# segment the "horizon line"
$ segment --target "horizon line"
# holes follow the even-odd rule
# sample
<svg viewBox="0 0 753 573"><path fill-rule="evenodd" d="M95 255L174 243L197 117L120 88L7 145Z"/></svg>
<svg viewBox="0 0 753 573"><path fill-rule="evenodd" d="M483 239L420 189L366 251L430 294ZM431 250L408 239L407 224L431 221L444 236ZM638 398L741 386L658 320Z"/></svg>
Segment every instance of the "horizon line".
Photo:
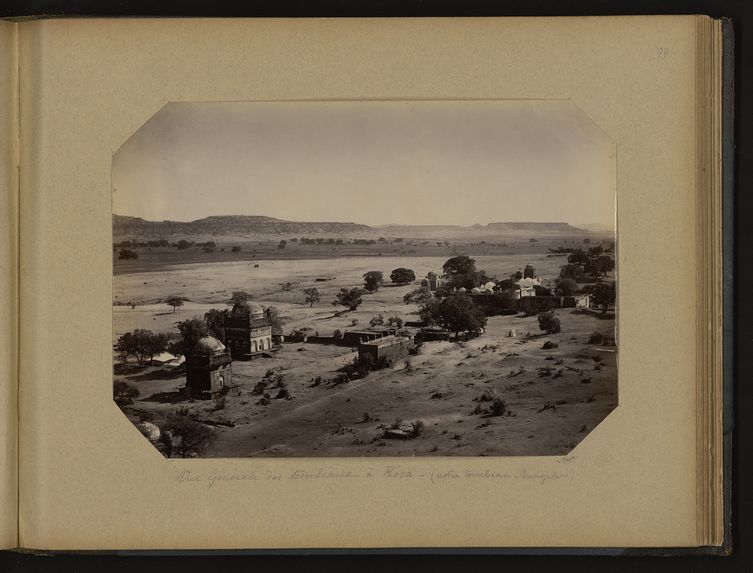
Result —
<svg viewBox="0 0 753 573"><path fill-rule="evenodd" d="M537 221L525 220L502 220L492 221L485 224L478 222L470 224L454 223L385 223L375 224L359 223L355 221L333 220L310 220L282 219L268 215L230 214L215 214L189 220L169 219L147 219L139 216L122 214L113 212L112 216L128 217L154 223L192 223L214 217L259 217L282 222L295 223L336 223L361 225L374 228L395 227L421 227L444 226L464 227L468 228L476 226L484 227L495 224L565 224L576 228L583 225L597 225L607 227L611 224L599 222L590 222L572 223L562 220L541 220Z"/></svg>

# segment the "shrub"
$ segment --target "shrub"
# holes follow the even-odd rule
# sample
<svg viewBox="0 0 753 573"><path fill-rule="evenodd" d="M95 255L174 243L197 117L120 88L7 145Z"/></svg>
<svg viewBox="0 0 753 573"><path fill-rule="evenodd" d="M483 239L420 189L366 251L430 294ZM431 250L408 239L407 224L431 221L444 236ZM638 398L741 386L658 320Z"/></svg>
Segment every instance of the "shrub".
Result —
<svg viewBox="0 0 753 573"><path fill-rule="evenodd" d="M118 258L121 260L133 260L138 259L138 253L132 250L128 249L120 249Z"/></svg>
<svg viewBox="0 0 753 573"><path fill-rule="evenodd" d="M560 332L561 328L560 321L553 312L549 311L547 312L543 312L538 315L539 328L544 331L550 334L556 333Z"/></svg>
<svg viewBox="0 0 753 573"><path fill-rule="evenodd" d="M587 343L590 344L594 344L598 345L603 343L604 337L601 333L595 332L590 335Z"/></svg>
<svg viewBox="0 0 753 573"><path fill-rule="evenodd" d="M212 436L212 432L208 427L185 416L178 416L170 421L165 429L173 433L172 434L181 438L176 452L182 457L191 457L199 455L209 442Z"/></svg>
<svg viewBox="0 0 753 573"><path fill-rule="evenodd" d="M231 252L239 252L241 251L241 247L239 246L234 246L231 248Z"/></svg>
<svg viewBox="0 0 753 573"><path fill-rule="evenodd" d="M542 345L542 349L548 350L551 349L558 348L558 344L551 341L547 341Z"/></svg>
<svg viewBox="0 0 753 573"><path fill-rule="evenodd" d="M377 291L383 282L383 275L381 271L369 271L363 275L364 283L364 287L367 292L373 292Z"/></svg>
<svg viewBox="0 0 753 573"><path fill-rule="evenodd" d="M372 327L376 326L380 326L385 324L384 316L381 313L375 317L372 317L369 323Z"/></svg>
<svg viewBox="0 0 753 573"><path fill-rule="evenodd" d="M493 400L493 401L489 408L489 415L495 417L504 415L506 410L506 406L505 401L498 397Z"/></svg>
<svg viewBox="0 0 753 573"><path fill-rule="evenodd" d="M122 408L133 403L133 398L137 397L140 393L138 389L131 386L125 382L121 381L115 381L113 385L113 396L114 400L119 407Z"/></svg>
<svg viewBox="0 0 753 573"><path fill-rule="evenodd" d="M419 436L423 431L425 426L424 422L420 419L418 419L411 423L411 429L409 433L410 438L415 438Z"/></svg>
<svg viewBox="0 0 753 573"><path fill-rule="evenodd" d="M335 329L333 335L334 339L339 340L340 340L343 338L343 334L342 330L338 329Z"/></svg>
<svg viewBox="0 0 753 573"><path fill-rule="evenodd" d="M394 325L398 328L402 328L404 321L398 316L392 316L387 319L387 323L390 325Z"/></svg>

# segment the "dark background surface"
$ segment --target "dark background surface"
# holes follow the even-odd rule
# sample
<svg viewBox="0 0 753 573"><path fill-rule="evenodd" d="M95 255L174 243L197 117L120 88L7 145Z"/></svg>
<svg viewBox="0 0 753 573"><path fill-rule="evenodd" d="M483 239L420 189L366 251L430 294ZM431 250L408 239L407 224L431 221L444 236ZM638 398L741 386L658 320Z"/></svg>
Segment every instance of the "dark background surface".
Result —
<svg viewBox="0 0 753 573"><path fill-rule="evenodd" d="M636 556L626 557L541 554L536 555L451 553L435 554L374 554L342 553L338 555L310 554L290 554L140 555L136 556L59 554L52 556L0 552L0 573L15 571L179 571L230 570L331 572L342 571L477 571L482 570L547 572L563 569L582 572L622 571L753 572L753 539L751 520L753 513L753 488L751 423L753 362L753 300L749 295L753 282L750 222L753 218L753 197L747 191L753 187L752 117L749 109L753 103L753 48L753 2L742 0L657 1L555 0L502 1L482 0L458 2L407 0L395 1L307 0L227 2L167 1L76 1L4 0L0 5L0 17L10 18L42 15L65 16L308 17L553 16L645 14L701 14L731 18L735 29L735 204L734 357L735 383L732 514L733 549L730 557L688 556Z"/></svg>

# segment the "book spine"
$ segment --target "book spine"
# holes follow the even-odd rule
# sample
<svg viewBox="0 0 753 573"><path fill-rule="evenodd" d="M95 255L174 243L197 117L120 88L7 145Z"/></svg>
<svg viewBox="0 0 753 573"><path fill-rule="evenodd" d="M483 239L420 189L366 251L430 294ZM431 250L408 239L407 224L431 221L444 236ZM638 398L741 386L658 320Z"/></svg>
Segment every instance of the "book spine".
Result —
<svg viewBox="0 0 753 573"><path fill-rule="evenodd" d="M19 207L18 136L19 132L18 63L18 32L16 23L0 21L0 234L0 318L0 548L14 548L18 546L18 367L19 256Z"/></svg>

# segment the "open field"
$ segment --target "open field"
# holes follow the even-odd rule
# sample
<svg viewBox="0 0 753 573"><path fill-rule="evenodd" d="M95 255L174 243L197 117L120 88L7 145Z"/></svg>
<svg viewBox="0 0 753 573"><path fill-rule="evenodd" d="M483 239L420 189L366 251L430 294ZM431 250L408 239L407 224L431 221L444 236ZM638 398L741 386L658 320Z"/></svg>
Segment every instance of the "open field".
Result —
<svg viewBox="0 0 753 573"><path fill-rule="evenodd" d="M197 246L182 250L172 247L133 247L139 258L134 260L123 260L118 258L119 248L113 250L113 275L163 270L172 266L192 263L203 264L223 262L244 262L257 263L268 260L338 259L349 257L440 257L444 260L459 253L473 256L546 255L549 248L588 246L583 244L584 237L540 237L534 241L513 237L485 238L475 241L439 238L433 239L406 239L399 243L390 242L370 245L346 243L341 245L325 244L306 245L288 242L284 249L278 248L279 241L242 239L236 242L230 242L225 238L208 237L204 239L217 241L214 252L204 252L202 248ZM601 241L608 243L614 235L590 235L586 238L595 245ZM234 246L240 247L240 251L232 252Z"/></svg>
<svg viewBox="0 0 753 573"><path fill-rule="evenodd" d="M233 362L233 387L221 402L189 400L178 390L185 382L184 374L153 367L115 366L115 379L126 381L141 392L130 413L134 420L144 411L158 424L179 409L214 428L213 440L201 457L293 456L512 455L556 455L567 453L617 405L617 355L615 347L603 348L587 343L591 332L613 335L616 314L560 309L561 333L542 335L535 317L509 316L490 317L484 334L467 342L424 342L416 356L340 386L328 382L341 367L354 359L353 348L308 343L286 343L270 358ZM415 321L417 306L403 304L403 295L418 285L388 286L363 297L364 303L355 311L342 313L330 304L339 288L359 286L364 272L381 269L387 281L391 270L403 266L413 269L419 279L430 271L440 272L447 255L428 257L400 256L260 260L258 268L246 261L173 265L154 272L120 274L114 277L113 338L139 327L159 332L175 332L175 322L204 314L209 308L224 308L233 290L247 290L258 303L277 306L285 322L285 332L305 326L328 336L334 329L363 328L378 313ZM544 283L556 277L566 257L542 253L475 255L477 267L502 278L531 262ZM292 398L275 398L277 390L271 389L269 404L263 404L252 389L269 371L281 375ZM405 424L421 419L424 432L410 440L383 439L383 432L399 418ZM503 416L490 416L488 396L499 396L507 406ZM304 303L303 288L318 287L322 300L310 308ZM183 296L191 300L175 311L162 302L169 295ZM558 349L542 350L545 340L558 344ZM507 336L515 328L517 337Z"/></svg>

